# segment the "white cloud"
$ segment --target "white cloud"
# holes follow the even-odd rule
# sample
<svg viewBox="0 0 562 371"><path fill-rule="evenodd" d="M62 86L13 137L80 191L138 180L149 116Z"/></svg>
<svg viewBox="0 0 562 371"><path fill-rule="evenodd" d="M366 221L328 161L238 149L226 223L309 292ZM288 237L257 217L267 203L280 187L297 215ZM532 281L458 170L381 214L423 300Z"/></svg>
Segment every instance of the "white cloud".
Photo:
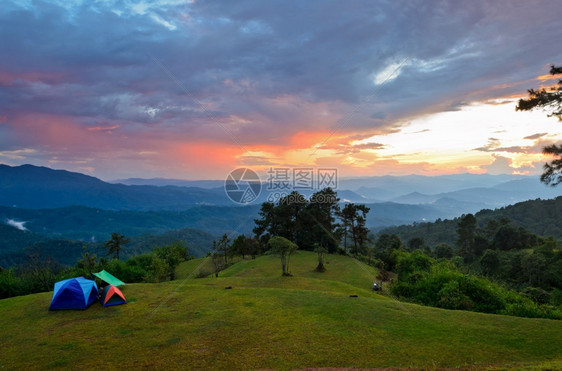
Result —
<svg viewBox="0 0 562 371"><path fill-rule="evenodd" d="M496 155L492 155L494 159L492 163L488 165L481 166L487 173L492 175L507 174L512 174L515 169L511 167L512 161L511 159L501 156Z"/></svg>
<svg viewBox="0 0 562 371"><path fill-rule="evenodd" d="M381 70L375 74L372 79L375 85L381 85L385 83L389 82L397 78L401 73L402 68L408 63L407 60L404 60L399 62L393 62L389 64Z"/></svg>
<svg viewBox="0 0 562 371"><path fill-rule="evenodd" d="M12 219L8 219L6 222L7 225L14 227L22 231L28 231L28 230L25 226L26 221L17 221Z"/></svg>
<svg viewBox="0 0 562 371"><path fill-rule="evenodd" d="M25 160L29 154L30 155L34 154L37 152L35 149L25 148L23 149L7 151L0 151L0 158L4 158L12 160Z"/></svg>
<svg viewBox="0 0 562 371"><path fill-rule="evenodd" d="M153 13L151 13L150 16L154 21L162 25L168 29L168 30L172 31L177 29L177 26L165 20L161 17Z"/></svg>

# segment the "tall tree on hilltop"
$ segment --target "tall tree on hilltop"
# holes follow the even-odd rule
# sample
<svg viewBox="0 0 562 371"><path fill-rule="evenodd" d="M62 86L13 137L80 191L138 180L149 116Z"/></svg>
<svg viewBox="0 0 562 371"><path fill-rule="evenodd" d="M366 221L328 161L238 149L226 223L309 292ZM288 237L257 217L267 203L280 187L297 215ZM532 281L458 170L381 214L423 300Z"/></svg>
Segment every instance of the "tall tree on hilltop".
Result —
<svg viewBox="0 0 562 371"><path fill-rule="evenodd" d="M227 234L225 233L218 242L214 241L213 242L213 249L215 253L223 256L225 265L229 264L228 263L228 254L230 251L230 240Z"/></svg>
<svg viewBox="0 0 562 371"><path fill-rule="evenodd" d="M282 232L289 235L288 239L299 245L301 245L303 237L303 225L302 221L303 213L307 206L308 202L303 195L296 191L293 191L288 195L280 199L277 207L280 218L284 222L283 225Z"/></svg>
<svg viewBox="0 0 562 371"><path fill-rule="evenodd" d="M231 247L232 255L240 255L244 260L247 255L254 257L259 253L259 243L256 239L248 237L242 234L233 240Z"/></svg>
<svg viewBox="0 0 562 371"><path fill-rule="evenodd" d="M104 244L104 248L108 249L106 255L111 255L119 261L119 256L123 246L129 245L130 240L124 236L118 233L114 232L110 240L109 240Z"/></svg>
<svg viewBox="0 0 562 371"><path fill-rule="evenodd" d="M259 219L254 219L255 226L253 230L257 240L265 240L264 243L267 243L270 237L274 235L280 235L280 230L279 223L276 211L276 205L272 202L264 202L261 206L259 213L260 217Z"/></svg>
<svg viewBox="0 0 562 371"><path fill-rule="evenodd" d="M341 239L336 221L336 216L340 218L339 200L335 191L330 188L325 188L311 195L308 201L300 192L294 191L282 198L275 204L271 202L263 203L259 212L260 218L254 220L256 226L253 230L256 238L264 247L272 236L283 237L295 243L301 248L308 250L314 250L317 244L332 252L336 250ZM361 215L354 217L354 225L358 241L366 238L366 231L363 238L360 233L361 227ZM357 213L358 209L353 210Z"/></svg>
<svg viewBox="0 0 562 371"><path fill-rule="evenodd" d="M242 234L241 234L233 240L231 247L231 252L232 250L233 255L240 255L244 260L244 258L246 254L246 236Z"/></svg>
<svg viewBox="0 0 562 371"><path fill-rule="evenodd" d="M319 246L331 252L335 252L340 243L340 238L335 221L335 216L339 211L338 198L336 192L329 188L325 188L313 194L303 213L303 217L301 221L303 233L301 246L305 249L311 249L315 250Z"/></svg>
<svg viewBox="0 0 562 371"><path fill-rule="evenodd" d="M562 122L562 79L560 79L556 85L547 90L543 88L539 90L528 89L529 99L520 99L516 108L517 111L528 111L537 108L541 108L547 111L549 117L555 116ZM557 158L549 163L545 163L543 173L540 178L543 183L555 186L562 182L562 145L553 144L543 148L543 153L547 155L556 156ZM562 66L556 67L552 64L550 72L551 75L562 75Z"/></svg>
<svg viewBox="0 0 562 371"><path fill-rule="evenodd" d="M278 203L266 202L262 204L259 214L261 218L254 220L256 226L253 230L257 239L263 240L261 241L266 244L270 237L275 236L281 236L295 242L300 242L302 238L302 214L308 202L300 193L293 191L288 195L280 199Z"/></svg>
<svg viewBox="0 0 562 371"><path fill-rule="evenodd" d="M357 255L363 247L367 239L368 230L365 225L366 223L366 216L370 209L364 205L357 205L353 203L349 203L344 206L344 208L338 211L337 215L342 221L342 225L346 227L346 231L344 232L344 236L349 235L353 242L353 247L352 252Z"/></svg>

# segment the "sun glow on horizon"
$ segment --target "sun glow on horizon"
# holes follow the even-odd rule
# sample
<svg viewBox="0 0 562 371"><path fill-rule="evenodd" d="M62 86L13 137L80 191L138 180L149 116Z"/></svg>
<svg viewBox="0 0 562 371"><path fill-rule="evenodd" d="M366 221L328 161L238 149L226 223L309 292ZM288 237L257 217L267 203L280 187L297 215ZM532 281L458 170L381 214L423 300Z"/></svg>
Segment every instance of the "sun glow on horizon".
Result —
<svg viewBox="0 0 562 371"><path fill-rule="evenodd" d="M443 112L415 118L404 124L398 132L375 136L353 142L352 145L363 145L371 143L378 143L383 145L381 149L367 150L377 154L380 158L395 159L404 164L411 164L425 162L446 168L462 167L479 171L484 167L493 163L497 156L508 158L513 168L512 173L519 172L521 167L527 167L526 172L530 171L536 162L544 162L546 158L541 152L543 144L562 140L561 124L556 120L546 117L544 112L515 112L516 99L509 99L505 104L490 103L474 103L463 107L457 111Z"/></svg>
<svg viewBox="0 0 562 371"><path fill-rule="evenodd" d="M542 154L542 146L562 140L562 134L559 122L545 116L544 112L515 112L516 98L508 98L485 102L476 102L466 105L455 111L440 112L412 118L397 126L398 130L366 137L359 133L351 134L343 130L330 132L301 131L291 138L287 145L249 147L250 150L237 156L236 165L249 166L263 173L272 167L296 167L309 166L338 168L342 176L399 175L413 174L438 175L463 172L480 173L539 174L543 163L549 159Z"/></svg>

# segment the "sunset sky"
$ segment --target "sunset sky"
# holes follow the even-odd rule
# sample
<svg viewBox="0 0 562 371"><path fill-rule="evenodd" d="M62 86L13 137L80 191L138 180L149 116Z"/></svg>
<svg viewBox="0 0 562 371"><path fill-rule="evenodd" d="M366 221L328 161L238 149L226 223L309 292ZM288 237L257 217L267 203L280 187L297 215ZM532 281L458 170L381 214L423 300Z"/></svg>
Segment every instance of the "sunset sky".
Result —
<svg viewBox="0 0 562 371"><path fill-rule="evenodd" d="M161 177L191 179L222 179L234 168L246 166L259 171L272 167L310 166L338 168L340 176L471 173L539 174L546 158L541 155L542 146L562 140L562 123L542 112L515 112L516 101L525 95L527 89L553 85L557 80L548 74L551 64L562 65L561 1L206 1L167 0L154 2L100 0L4 1L0 11L0 163L15 165L27 163L86 173L107 180L130 177Z"/></svg>

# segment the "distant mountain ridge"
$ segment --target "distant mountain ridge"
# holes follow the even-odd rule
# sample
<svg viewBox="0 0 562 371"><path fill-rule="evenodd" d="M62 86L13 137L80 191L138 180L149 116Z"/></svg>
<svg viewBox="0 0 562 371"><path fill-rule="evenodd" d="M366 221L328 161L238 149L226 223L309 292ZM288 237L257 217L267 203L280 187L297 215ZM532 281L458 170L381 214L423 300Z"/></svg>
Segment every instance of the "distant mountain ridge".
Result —
<svg viewBox="0 0 562 371"><path fill-rule="evenodd" d="M337 189L340 199L351 202L374 203L393 202L405 204L435 204L439 210L442 205L446 209L450 209L464 205L470 208L461 212L472 212L482 208L499 207L526 200L540 198L544 199L553 198L562 195L561 190L543 185L536 176L474 174L470 173L435 176L410 175L404 176L378 176L354 178L341 178ZM128 184L167 186L165 185L188 186L195 186L211 189L224 186L224 182L219 180L204 180L200 181L156 178L152 179L132 178L119 181ZM257 202L262 202L267 199L262 196Z"/></svg>
<svg viewBox="0 0 562 371"><path fill-rule="evenodd" d="M231 203L223 190L210 190L201 188L168 186L163 187L114 184L107 183L97 178L78 173L28 165L13 167L5 165L0 165L0 205L39 209L44 208L54 208L77 205L114 210L124 209L135 210L167 209L174 210L179 210L200 204L215 204L222 205Z"/></svg>
<svg viewBox="0 0 562 371"><path fill-rule="evenodd" d="M157 178L128 178L126 179L121 179L108 182L113 184L136 185L146 185L163 187L164 186L192 187L207 189L214 189L219 188L224 186L225 180L183 180L179 179Z"/></svg>
<svg viewBox="0 0 562 371"><path fill-rule="evenodd" d="M28 165L13 167L5 165L0 165L0 205L32 209L57 208L77 205L110 210L184 210L197 205L236 206L242 206L233 202L226 194L223 183L214 188L204 188L217 185L219 181L185 181L185 184L200 184L201 187L173 185L166 184L169 180L164 181L156 180L148 181L159 185L131 185L107 183L97 178L78 173ZM348 190L341 190L341 196L352 202L366 202L371 201L366 198ZM253 204L259 204L268 200L269 193L264 189ZM172 183L184 184L184 181L172 180ZM309 195L313 191L302 191ZM137 183L142 183L147 180L138 180Z"/></svg>
<svg viewBox="0 0 562 371"><path fill-rule="evenodd" d="M419 192L414 192L392 199L393 202L408 204L434 204L439 200L447 199L454 200L466 203L471 203L480 208L474 211L484 208L499 207L536 198L547 199L555 198L562 195L562 191L558 188L547 186L541 183L535 178L525 178L501 183L491 187L479 187L463 189L450 192L434 194L423 194Z"/></svg>
<svg viewBox="0 0 562 371"><path fill-rule="evenodd" d="M29 165L15 166L0 165L0 206L0 226L0 255L9 250L3 261L22 258L22 249L40 243L44 250L57 249L73 256L85 245L94 246L109 238L111 232L119 232L135 239L139 238L146 244L167 243L177 237L192 234L199 240L207 242L223 233L250 234L254 226L253 219L257 218L261 202L267 201L268 193L265 189L258 199L249 206L236 205L227 196L222 187L212 188L218 181L188 181L184 184L200 184L201 188L164 184L171 180L161 179L150 180L154 185L136 185L112 184L84 174ZM342 202L365 203L370 209L367 218L367 227L375 231L388 226L409 224L457 217L465 213L496 208L527 199L552 198L560 194L562 189L545 187L536 178L516 176L496 176L460 174L433 178L422 176L393 177L389 176L342 180L337 191ZM209 243L197 247L199 253L205 253ZM369 196L368 190L376 190L376 195ZM308 196L316 190L301 191ZM148 247L141 244L136 246L141 250ZM174 180L179 184L184 181Z"/></svg>
<svg viewBox="0 0 562 371"><path fill-rule="evenodd" d="M412 175L398 176L381 176L354 178L344 178L339 180L339 189L349 189L357 192L368 198L378 199L388 201L393 198L414 192L418 192L424 194L434 194L450 192L468 188L487 187L493 187L499 184L515 180L530 178L523 176L502 174L504 175L474 174L466 173L464 174L455 174L435 176ZM538 179L535 177L530 177L533 179Z"/></svg>
<svg viewBox="0 0 562 371"><path fill-rule="evenodd" d="M560 195L561 189L548 187L539 182L538 178L513 175L454 174L433 177L417 175L399 176L381 176L357 178L343 178L339 180L338 195L342 201L374 205L368 219L368 227L375 227L455 217L468 212L474 213L481 209L502 207L514 203L536 198L549 199ZM25 209L54 209L79 205L104 210L161 211L181 211L191 209L196 206L221 206L234 208L243 206L231 201L225 192L223 182L218 180L189 181L159 178L149 179L136 178L124 180L132 185L108 183L94 177L78 173L28 165L13 167L0 164L0 205ZM268 201L271 194L264 186L261 194L250 206L258 207L263 202ZM317 190L298 190L307 197Z"/></svg>

